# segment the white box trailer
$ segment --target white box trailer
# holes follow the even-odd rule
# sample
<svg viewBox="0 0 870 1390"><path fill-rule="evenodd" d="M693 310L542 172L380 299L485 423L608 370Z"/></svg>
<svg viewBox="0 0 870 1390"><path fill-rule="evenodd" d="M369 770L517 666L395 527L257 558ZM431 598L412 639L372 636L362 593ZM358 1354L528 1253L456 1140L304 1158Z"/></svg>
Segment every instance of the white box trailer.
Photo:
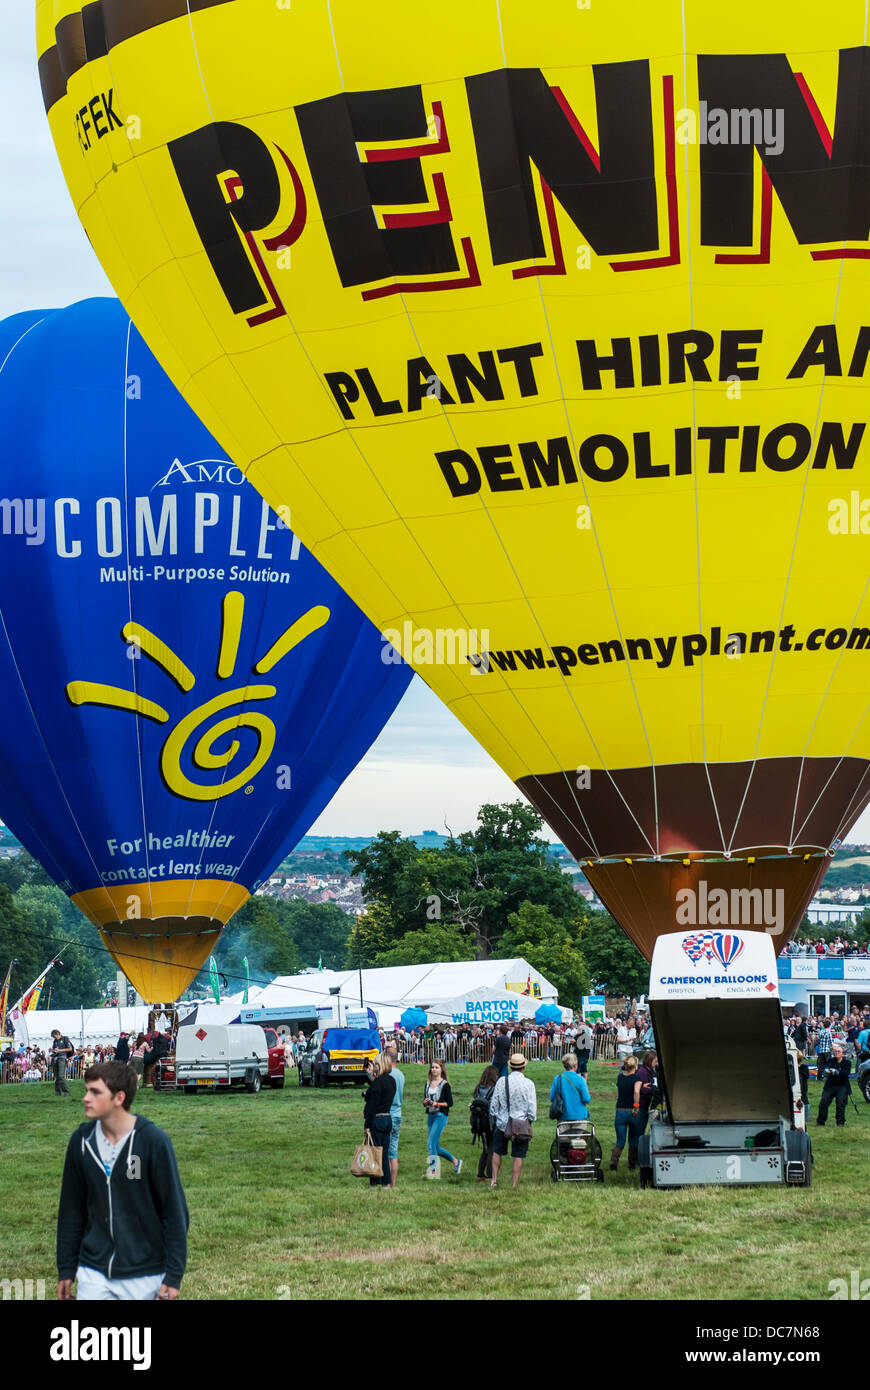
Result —
<svg viewBox="0 0 870 1390"><path fill-rule="evenodd" d="M176 1035L174 1059L174 1083L177 1088L218 1088L222 1086L244 1085L247 1090L256 1093L267 1079L269 1070L269 1052L267 1036L259 1025L229 1024L194 1024L179 1027Z"/></svg>
<svg viewBox="0 0 870 1390"><path fill-rule="evenodd" d="M801 1097L795 1048L786 1045L782 1022L775 954L770 936L757 931L695 930L664 935L657 940L652 961L649 995L663 1103L637 1147L641 1181L643 1186L676 1187L698 1184L742 1185L772 1183L810 1186L812 1154Z"/></svg>

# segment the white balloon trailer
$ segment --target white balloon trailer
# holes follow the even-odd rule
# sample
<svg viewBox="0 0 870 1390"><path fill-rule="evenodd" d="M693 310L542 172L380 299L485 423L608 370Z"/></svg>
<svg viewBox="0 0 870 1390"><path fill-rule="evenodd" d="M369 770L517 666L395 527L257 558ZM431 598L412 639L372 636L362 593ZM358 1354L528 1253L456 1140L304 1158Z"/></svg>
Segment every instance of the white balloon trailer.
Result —
<svg viewBox="0 0 870 1390"><path fill-rule="evenodd" d="M649 1000L659 1065L661 1103L637 1149L642 1187L672 1188L701 1184L730 1185L782 1184L810 1186L812 1171L812 1153L801 1096L795 1048L785 1043L772 938L762 932L698 929L661 936L655 944L651 970Z"/></svg>

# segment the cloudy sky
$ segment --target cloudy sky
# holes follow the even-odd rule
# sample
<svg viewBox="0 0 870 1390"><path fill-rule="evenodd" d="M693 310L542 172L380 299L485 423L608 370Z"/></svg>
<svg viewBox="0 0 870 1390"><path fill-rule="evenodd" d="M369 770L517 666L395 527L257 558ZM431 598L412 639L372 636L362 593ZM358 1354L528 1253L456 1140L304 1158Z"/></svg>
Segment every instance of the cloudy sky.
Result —
<svg viewBox="0 0 870 1390"><path fill-rule="evenodd" d="M32 0L5 0L0 72L0 318L25 309L61 306L89 296L113 293L72 208L49 135L37 79ZM393 827L407 833L443 828L445 821L455 831L472 827L481 802L512 800L518 795L511 782L430 691L416 676L400 707L364 761L352 775L313 828L321 833L362 834ZM870 840L870 811L866 812L849 838Z"/></svg>

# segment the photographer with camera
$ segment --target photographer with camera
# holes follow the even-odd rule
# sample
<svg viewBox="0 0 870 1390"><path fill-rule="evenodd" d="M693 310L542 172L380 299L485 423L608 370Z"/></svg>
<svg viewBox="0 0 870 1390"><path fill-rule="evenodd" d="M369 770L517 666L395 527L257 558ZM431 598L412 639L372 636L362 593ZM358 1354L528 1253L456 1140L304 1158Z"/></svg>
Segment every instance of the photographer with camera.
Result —
<svg viewBox="0 0 870 1390"><path fill-rule="evenodd" d="M830 1102L834 1100L836 1111L836 1123L838 1127L844 1127L847 1100L851 1093L849 1078L851 1067L851 1060L845 1057L841 1042L834 1042L830 1059L824 1070L824 1084L816 1122L818 1126L825 1126Z"/></svg>

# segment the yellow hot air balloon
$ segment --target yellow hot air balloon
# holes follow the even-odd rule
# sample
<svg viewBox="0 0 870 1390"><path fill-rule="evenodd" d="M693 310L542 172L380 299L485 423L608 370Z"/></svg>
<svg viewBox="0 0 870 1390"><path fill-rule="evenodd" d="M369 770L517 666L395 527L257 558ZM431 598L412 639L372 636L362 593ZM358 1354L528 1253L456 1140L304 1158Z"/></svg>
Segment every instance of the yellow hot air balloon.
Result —
<svg viewBox="0 0 870 1390"><path fill-rule="evenodd" d="M398 633L408 657L577 854L607 905L643 950L674 924L765 929L786 940L825 869L830 848L868 802L870 616L867 611L866 378L870 333L863 320L870 266L870 81L864 0L837 4L613 0L445 0L433 10L391 0L139 0L37 0L40 71L50 125L75 205L106 271L144 337L203 421L274 507L288 503L301 538L380 627ZM468 650L445 654L442 635L465 639Z"/></svg>

